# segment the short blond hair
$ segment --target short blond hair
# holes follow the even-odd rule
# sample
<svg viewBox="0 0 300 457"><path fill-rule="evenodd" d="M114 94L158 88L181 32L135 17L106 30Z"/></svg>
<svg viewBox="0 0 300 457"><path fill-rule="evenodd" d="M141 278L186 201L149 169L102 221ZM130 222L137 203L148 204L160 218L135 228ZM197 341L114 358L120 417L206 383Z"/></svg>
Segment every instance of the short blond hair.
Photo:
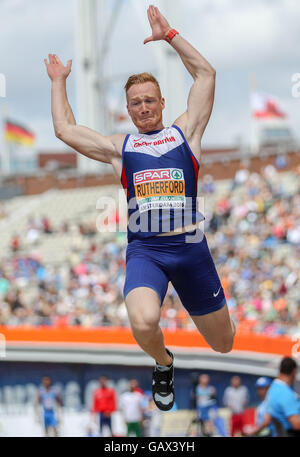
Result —
<svg viewBox="0 0 300 457"><path fill-rule="evenodd" d="M136 84L141 84L143 83L150 82L154 83L157 87L159 91L160 96L161 98L161 93L160 86L157 80L151 73L143 72L143 73L131 75L128 79L124 87L127 95L127 93L130 87Z"/></svg>

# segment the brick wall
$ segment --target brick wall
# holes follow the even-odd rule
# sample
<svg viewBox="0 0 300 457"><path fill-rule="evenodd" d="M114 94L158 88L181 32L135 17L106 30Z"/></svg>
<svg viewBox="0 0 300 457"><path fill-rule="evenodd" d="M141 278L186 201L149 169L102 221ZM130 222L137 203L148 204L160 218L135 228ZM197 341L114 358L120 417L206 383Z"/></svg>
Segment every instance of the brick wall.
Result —
<svg viewBox="0 0 300 457"><path fill-rule="evenodd" d="M121 186L120 180L113 174L101 177L96 175L76 176L76 170L71 176L66 173L58 172L45 172L40 176L19 176L5 181L9 185L22 187L25 195L32 195L42 193L52 188L61 189L67 189L98 186L114 184ZM205 174L211 174L215 180L224 179L232 179L239 168L248 168L250 172L260 172L263 168L269 164L275 165L276 155L265 157L254 157L248 160L248 164L243 164L241 160L234 160L224 163L218 162L210 164L201 164L199 175L200 181ZM286 154L288 161L288 166L283 170L285 171L294 169L300 165L300 152L291 152Z"/></svg>

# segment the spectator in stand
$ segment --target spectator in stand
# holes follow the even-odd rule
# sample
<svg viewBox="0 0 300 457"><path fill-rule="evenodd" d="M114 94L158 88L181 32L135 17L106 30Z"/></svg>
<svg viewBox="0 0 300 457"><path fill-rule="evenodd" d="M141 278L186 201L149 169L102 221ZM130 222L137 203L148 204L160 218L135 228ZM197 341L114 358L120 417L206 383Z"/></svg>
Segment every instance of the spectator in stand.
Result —
<svg viewBox="0 0 300 457"><path fill-rule="evenodd" d="M288 163L288 160L285 154L281 154L277 156L276 157L275 162L275 166L279 169L283 169L287 167Z"/></svg>
<svg viewBox="0 0 300 457"><path fill-rule="evenodd" d="M99 419L100 435L101 437L103 434L103 430L104 426L109 427L110 431L112 437L113 435L111 419L112 413L116 411L116 391L112 388L108 387L108 378L105 376L101 376L99 380L100 384L100 388L99 388L94 392L93 399L92 414L98 414Z"/></svg>
<svg viewBox="0 0 300 457"><path fill-rule="evenodd" d="M236 172L232 185L232 191L236 189L236 187L243 185L247 180L249 176L249 172L247 169L241 168Z"/></svg>
<svg viewBox="0 0 300 457"><path fill-rule="evenodd" d="M43 215L41 223L43 230L44 233L49 234L53 233L53 230L52 230L50 221L48 217Z"/></svg>
<svg viewBox="0 0 300 457"><path fill-rule="evenodd" d="M19 251L20 247L20 238L18 234L14 233L11 239L10 243L11 251L14 252L14 253Z"/></svg>
<svg viewBox="0 0 300 457"><path fill-rule="evenodd" d="M226 388L224 393L223 400L224 405L230 409L231 413L231 436L234 437L238 433L241 435L243 432L244 423L244 419L243 415L247 405L249 401L249 393L247 387L241 384L241 380L239 376L233 376L231 379L231 385Z"/></svg>
<svg viewBox="0 0 300 457"><path fill-rule="evenodd" d="M15 290L17 291L11 290L6 294L5 299L5 300L9 305L12 312L13 313L18 309L24 309L24 304L22 303L21 294L20 290Z"/></svg>
<svg viewBox="0 0 300 457"><path fill-rule="evenodd" d="M203 178L202 192L205 194L210 194L214 193L215 187L214 181L212 176L210 174L206 174Z"/></svg>
<svg viewBox="0 0 300 457"><path fill-rule="evenodd" d="M142 437L142 422L144 410L143 406L144 404L143 399L143 395L137 390L137 381L134 379L132 379L129 384L129 391L125 392L120 396L119 403L119 407L121 411L127 426L127 435L128 437L132 435L133 432L136 437Z"/></svg>

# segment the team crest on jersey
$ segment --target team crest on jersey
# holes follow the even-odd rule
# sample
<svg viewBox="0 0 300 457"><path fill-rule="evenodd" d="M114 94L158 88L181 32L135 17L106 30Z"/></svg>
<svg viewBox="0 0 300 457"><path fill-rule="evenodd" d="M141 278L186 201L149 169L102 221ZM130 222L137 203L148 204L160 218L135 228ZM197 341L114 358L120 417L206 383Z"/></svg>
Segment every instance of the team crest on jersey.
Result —
<svg viewBox="0 0 300 457"><path fill-rule="evenodd" d="M134 173L133 176L136 199L139 206L139 211L144 212L152 209L167 208L185 208L185 182L183 170L178 168L164 168L162 169L149 169Z"/></svg>

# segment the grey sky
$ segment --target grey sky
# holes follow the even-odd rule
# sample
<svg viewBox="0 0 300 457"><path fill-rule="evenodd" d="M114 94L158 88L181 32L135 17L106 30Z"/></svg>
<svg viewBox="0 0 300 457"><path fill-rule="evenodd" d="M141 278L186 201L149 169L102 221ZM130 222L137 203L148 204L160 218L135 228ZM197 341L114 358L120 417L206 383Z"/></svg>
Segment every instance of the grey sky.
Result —
<svg viewBox="0 0 300 457"><path fill-rule="evenodd" d="M181 0L181 19L179 24L172 24L188 40L194 45L217 70L217 80L214 109L203 139L203 146L233 144L238 136L243 138L244 143L248 141L250 115L249 108L249 78L252 73L256 74L257 88L278 97L284 110L289 114L296 135L300 119L300 98L293 98L291 94L291 74L300 72L300 4L299 0L216 0ZM6 76L8 97L0 99L0 106L7 106L11 117L26 125L37 133L37 149L63 149L64 145L54 137L51 119L50 94L50 81L46 73L43 60L50 52L58 54L63 62L73 58L73 70L68 81L68 95L76 118L76 51L75 47L76 27L76 0L0 0L0 72ZM118 22L117 32L112 35L109 57L107 61L108 75L127 74L144 71L155 71L156 63L153 47L165 44L157 42L143 45L144 38L150 34L150 29L145 33L147 7L151 2L144 0L119 0L123 2ZM122 90L125 80L117 78L111 88L111 96L116 100L123 101ZM136 12L132 5L138 1L144 9L144 21ZM192 81L187 74L186 95ZM159 2L152 2L160 7Z"/></svg>

